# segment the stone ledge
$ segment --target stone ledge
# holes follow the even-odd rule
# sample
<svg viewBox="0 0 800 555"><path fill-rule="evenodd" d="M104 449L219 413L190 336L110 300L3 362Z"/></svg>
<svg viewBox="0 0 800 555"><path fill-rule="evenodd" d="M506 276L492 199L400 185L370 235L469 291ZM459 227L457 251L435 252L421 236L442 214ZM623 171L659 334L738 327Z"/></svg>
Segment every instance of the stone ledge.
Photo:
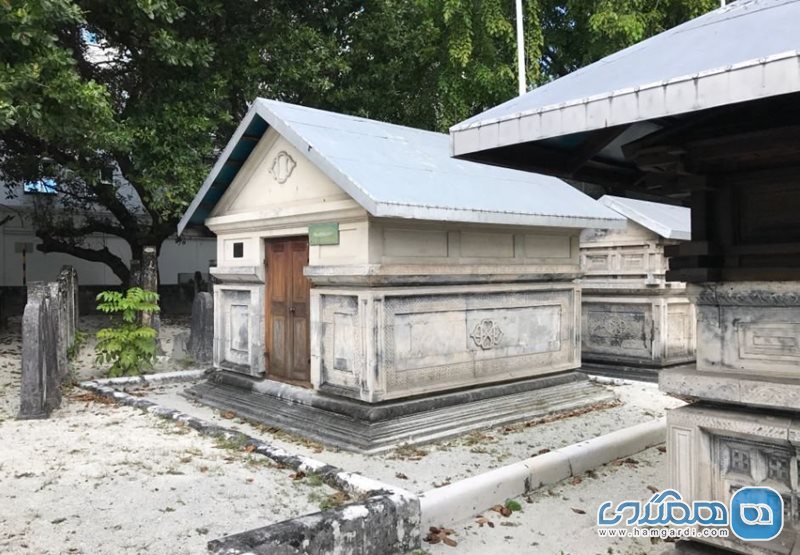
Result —
<svg viewBox="0 0 800 555"><path fill-rule="evenodd" d="M257 381L227 373L215 375L215 379L194 386L185 392L186 397L218 409L235 411L238 415L343 449L366 454L385 452L404 444L419 444L449 437L471 431L540 417L557 412L576 409L616 399L613 393L588 381L584 375L572 372L558 376L536 378L485 388L431 395L423 398L389 402L375 407L359 401L326 397L301 388L265 380Z"/></svg>
<svg viewBox="0 0 800 555"><path fill-rule="evenodd" d="M358 555L406 553L420 546L420 511L419 498L388 494L380 494L359 502L316 513L301 516L271 525L214 540L208 543L209 552L220 555L280 555L342 553Z"/></svg>
<svg viewBox="0 0 800 555"><path fill-rule="evenodd" d="M717 372L699 371L692 365L662 370L659 376L659 389L671 395L688 400L702 400L771 409L795 411L800 410L800 380L787 378L769 377L753 374L736 374L728 372Z"/></svg>

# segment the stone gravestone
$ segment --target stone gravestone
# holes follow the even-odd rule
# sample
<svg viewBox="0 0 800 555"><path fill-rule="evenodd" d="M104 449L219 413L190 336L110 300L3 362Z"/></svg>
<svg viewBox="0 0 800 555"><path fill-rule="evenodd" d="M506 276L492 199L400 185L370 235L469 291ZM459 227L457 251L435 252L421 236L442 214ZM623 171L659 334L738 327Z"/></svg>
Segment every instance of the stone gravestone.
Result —
<svg viewBox="0 0 800 555"><path fill-rule="evenodd" d="M42 282L31 282L28 287L28 299L23 315L22 379L19 419L33 419L46 418L52 410L60 405L60 382L58 363L58 342L57 319L55 302L52 298L50 285Z"/></svg>
<svg viewBox="0 0 800 555"><path fill-rule="evenodd" d="M64 311L66 328L67 348L71 347L74 343L76 339L79 315L79 304L78 279L76 270L72 266L66 265L62 267L58 278L60 287L64 290L64 295L61 300L64 304Z"/></svg>
<svg viewBox="0 0 800 555"><path fill-rule="evenodd" d="M189 354L197 363L210 363L213 359L214 314L213 298L211 294L206 292L198 292L195 297L193 303L191 319L191 333L188 344Z"/></svg>
<svg viewBox="0 0 800 555"><path fill-rule="evenodd" d="M155 247L150 246L143 249L140 278L140 287L145 290L158 293L158 261L157 252ZM160 317L158 312L153 313L143 313L141 317L143 326L149 326L156 330L157 336L156 335L157 352L161 354L162 350L160 340Z"/></svg>

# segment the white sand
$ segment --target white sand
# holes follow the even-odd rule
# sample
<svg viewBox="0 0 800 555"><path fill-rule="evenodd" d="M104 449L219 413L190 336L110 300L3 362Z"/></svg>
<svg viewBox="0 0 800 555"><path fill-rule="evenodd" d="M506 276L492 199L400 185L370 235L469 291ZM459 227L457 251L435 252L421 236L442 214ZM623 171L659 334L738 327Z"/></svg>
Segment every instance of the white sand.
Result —
<svg viewBox="0 0 800 555"><path fill-rule="evenodd" d="M67 399L48 421L21 422L13 420L19 407L20 335L12 326L12 331L0 332L0 488L0 553L172 554L205 552L206 541L318 510L320 500L334 492L329 488L291 479L291 470L277 468L264 458L216 447L214 441L134 409ZM498 429L379 456L367 457L325 448L305 440L268 432L237 419L222 419L218 412L183 399L178 394L183 385L157 387L149 393L157 402L270 441L289 450L417 492L522 459L545 449L553 449L655 418L683 403L661 394L654 384L633 383L612 388L623 402L618 406L526 427ZM506 518L487 514L497 526L479 528L471 521L456 529L457 548L423 545L424 550L460 553L497 553L512 550L523 553L651 553L656 546L630 540L598 540L593 528L595 507L603 500L650 496L646 485L664 486L663 454L653 450L634 458L643 462L635 467L609 466L576 485L566 483L534 494L522 513ZM77 378L102 377L104 369L94 366L91 340L74 363ZM169 354L174 336L185 329L185 321L164 322L162 326L163 349ZM186 364L162 357L156 370L178 370ZM81 329L93 331L102 326L101 318L82 318ZM570 507L585 509L586 515L575 514Z"/></svg>
<svg viewBox="0 0 800 555"><path fill-rule="evenodd" d="M597 469L594 477L584 475L576 485L571 479L549 488L544 488L525 498L518 498L523 510L506 517L492 511L485 511L482 516L492 521L494 529L485 524L481 527L475 518L452 528L456 534L449 536L459 544L453 548L441 543L433 545L423 542L423 548L435 555L485 555L495 553L522 553L556 555L610 555L614 554L641 555L665 552L670 544L638 538L600 538L596 531L596 513L599 506L606 500L617 502L629 499L645 500L653 496L648 486L664 489L667 478L665 459L666 455L654 448L631 457L639 464L610 464ZM573 509L584 510L585 514L576 513Z"/></svg>
<svg viewBox="0 0 800 555"><path fill-rule="evenodd" d="M0 336L0 494L0 554L42 554L71 553L100 554L204 554L206 541L319 510L319 502L335 490L292 478L293 470L278 468L264 457L217 446L214 441L180 426L130 408L69 399L46 421L14 421L18 405L19 363L18 333L12 332ZM85 366L79 370L82 376L92 375L96 368Z"/></svg>
<svg viewBox="0 0 800 555"><path fill-rule="evenodd" d="M248 434L274 443L292 452L313 457L324 462L420 493L449 481L455 481L533 456L543 449L554 449L664 416L666 409L685 404L661 393L655 384L632 382L626 385L611 387L622 403L617 407L599 410L530 427L513 426L476 433L411 449L380 455L364 456L314 445L304 440L282 434L276 435L238 420L223 420L217 411L182 398L177 394L186 384L170 385L156 388L147 396L160 404L209 420L235 427Z"/></svg>

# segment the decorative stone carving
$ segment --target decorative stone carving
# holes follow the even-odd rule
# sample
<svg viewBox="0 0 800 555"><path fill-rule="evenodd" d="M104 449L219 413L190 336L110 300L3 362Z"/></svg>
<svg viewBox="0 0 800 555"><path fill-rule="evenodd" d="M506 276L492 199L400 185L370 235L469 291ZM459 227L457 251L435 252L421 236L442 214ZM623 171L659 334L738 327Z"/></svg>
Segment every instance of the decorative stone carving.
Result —
<svg viewBox="0 0 800 555"><path fill-rule="evenodd" d="M800 450L800 437L797 424L788 416L771 416L750 412L738 412L735 408L714 406L698 403L667 412L667 427L670 485L695 500L715 499L727 503L739 488L753 486L766 486L775 489L784 499L784 531L778 538L762 545L748 543L745 547L748 553L790 554L798 543L797 527L800 522L800 484L798 480L798 465ZM743 553L743 545L732 537L712 540L719 546Z"/></svg>
<svg viewBox="0 0 800 555"><path fill-rule="evenodd" d="M271 166L270 172L279 184L283 184L288 180L296 166L295 160L285 151L280 151L275 157Z"/></svg>
<svg viewBox="0 0 800 555"><path fill-rule="evenodd" d="M579 317L579 292L575 284L504 285L448 286L403 288L392 291L361 288L344 291L311 289L311 360L312 384L325 391L369 402L400 398L512 378L525 378L573 369L580 365L578 346L565 338L573 337Z"/></svg>
<svg viewBox="0 0 800 555"><path fill-rule="evenodd" d="M698 305L721 306L800 306L800 292L792 289L794 282L729 282L727 283L707 283L700 285L693 284L690 288L689 293L693 301Z"/></svg>
<svg viewBox="0 0 800 555"><path fill-rule="evenodd" d="M498 345L503 334L502 330L497 323L490 319L483 319L475 325L470 335L475 344L484 350L488 350Z"/></svg>

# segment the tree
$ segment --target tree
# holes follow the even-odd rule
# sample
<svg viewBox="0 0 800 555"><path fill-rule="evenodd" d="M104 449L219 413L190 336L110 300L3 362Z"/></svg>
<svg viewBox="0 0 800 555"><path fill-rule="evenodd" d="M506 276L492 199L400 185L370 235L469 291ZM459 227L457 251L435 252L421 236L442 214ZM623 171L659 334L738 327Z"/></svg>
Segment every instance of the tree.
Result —
<svg viewBox="0 0 800 555"><path fill-rule="evenodd" d="M55 179L63 213L49 200L38 201L34 217L42 251L66 253L108 265L126 286L131 278L128 262L86 239L95 232L120 237L130 245L133 258L140 260L144 246L162 247L253 97L262 96L439 131L472 115L512 98L516 93L516 43L513 0L313 0L114 0L0 0L0 179L15 187L28 180ZM715 0L525 0L527 80L534 87L716 6Z"/></svg>
<svg viewBox="0 0 800 555"><path fill-rule="evenodd" d="M540 20L544 41L542 55L538 61L542 81L558 78L608 55L719 7L719 0L593 0L536 0L539 4Z"/></svg>
<svg viewBox="0 0 800 555"><path fill-rule="evenodd" d="M59 213L53 202L37 202L35 222L42 252L62 252L108 265L126 286L130 281L129 265L104 247L98 248L86 241L91 233L104 233L124 239L130 246L133 258L138 260L147 244L160 249L203 180L217 152L247 107L247 101L260 94L314 104L342 72L336 36L327 33L331 14L339 17L341 1L317 2L300 5L290 0L115 0L5 0L0 3L0 125L0 177L11 186L38 179L55 179L59 193Z"/></svg>

